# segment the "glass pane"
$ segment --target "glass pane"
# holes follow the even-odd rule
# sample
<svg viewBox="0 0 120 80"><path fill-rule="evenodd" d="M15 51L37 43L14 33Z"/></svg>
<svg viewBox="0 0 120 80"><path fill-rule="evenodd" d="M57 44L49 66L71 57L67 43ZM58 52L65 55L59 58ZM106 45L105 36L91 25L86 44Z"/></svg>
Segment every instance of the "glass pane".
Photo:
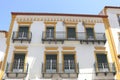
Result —
<svg viewBox="0 0 120 80"><path fill-rule="evenodd" d="M56 69L57 65L57 55L46 55L46 69Z"/></svg>
<svg viewBox="0 0 120 80"><path fill-rule="evenodd" d="M94 35L93 28L86 28L87 36L89 38L94 38Z"/></svg>
<svg viewBox="0 0 120 80"><path fill-rule="evenodd" d="M98 67L100 70L104 70L102 69L106 70L104 69L109 67L107 59L107 55L105 54L96 54L97 57ZM107 70L108 70L108 69L107 68Z"/></svg>
<svg viewBox="0 0 120 80"><path fill-rule="evenodd" d="M29 28L28 26L23 26L19 27L19 32L28 32Z"/></svg>
<svg viewBox="0 0 120 80"><path fill-rule="evenodd" d="M25 54L15 54L14 57L13 69L24 69L24 64Z"/></svg>
<svg viewBox="0 0 120 80"><path fill-rule="evenodd" d="M24 38L28 37L28 33L29 27L27 27L21 26L23 27L19 27L18 37L21 37L23 38L26 37Z"/></svg>
<svg viewBox="0 0 120 80"><path fill-rule="evenodd" d="M76 38L76 35L75 28L67 28L67 37L73 39L71 38Z"/></svg>
<svg viewBox="0 0 120 80"><path fill-rule="evenodd" d="M46 38L54 38L54 27L47 27L46 34Z"/></svg>
<svg viewBox="0 0 120 80"><path fill-rule="evenodd" d="M75 66L74 55L64 55L64 69L75 69Z"/></svg>

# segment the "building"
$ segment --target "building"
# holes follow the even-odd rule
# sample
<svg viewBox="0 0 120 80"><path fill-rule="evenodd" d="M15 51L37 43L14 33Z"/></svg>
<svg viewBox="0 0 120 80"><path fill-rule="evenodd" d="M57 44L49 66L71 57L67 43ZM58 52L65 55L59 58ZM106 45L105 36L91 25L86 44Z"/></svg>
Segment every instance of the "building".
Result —
<svg viewBox="0 0 120 80"><path fill-rule="evenodd" d="M1 66L3 61L6 48L6 43L7 35L7 31L2 31L1 29L0 34L0 69L1 71Z"/></svg>
<svg viewBox="0 0 120 80"><path fill-rule="evenodd" d="M10 26L9 33L7 41L7 46L4 61L7 64L3 64L3 66L2 70L6 72L1 73L3 79L8 80L41 80L95 80L109 80L117 79L116 74L116 63L114 63L113 56L111 52L112 51L110 43L110 36L108 28L109 27L106 15L99 15L77 14L70 14L48 13L38 13L12 12L12 18Z"/></svg>
<svg viewBox="0 0 120 80"><path fill-rule="evenodd" d="M113 54L113 59L112 59L116 64L115 63L117 70L116 68L117 72L116 77L118 77L119 80L120 78L120 49L119 51L120 45L120 7L116 6L105 6L104 8L100 13L100 15L107 15L108 17L109 27L110 25L109 29L110 28L109 30L111 35L111 39L108 41L112 40L111 41L113 48L113 53L112 56Z"/></svg>

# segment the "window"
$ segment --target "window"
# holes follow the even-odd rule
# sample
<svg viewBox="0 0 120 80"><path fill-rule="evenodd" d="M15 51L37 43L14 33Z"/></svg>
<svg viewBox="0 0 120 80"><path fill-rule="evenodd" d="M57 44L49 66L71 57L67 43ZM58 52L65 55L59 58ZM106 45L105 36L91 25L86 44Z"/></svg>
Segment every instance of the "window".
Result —
<svg viewBox="0 0 120 80"><path fill-rule="evenodd" d="M72 54L64 54L64 71L67 72L74 72L75 70L75 61L74 56L76 55Z"/></svg>
<svg viewBox="0 0 120 80"><path fill-rule="evenodd" d="M46 30L46 38L49 39L53 39L54 37L54 27L50 26L52 27L47 27Z"/></svg>
<svg viewBox="0 0 120 80"><path fill-rule="evenodd" d="M100 71L109 71L109 63L108 65L107 55L105 54L96 54L97 62L99 72Z"/></svg>
<svg viewBox="0 0 120 80"><path fill-rule="evenodd" d="M25 58L25 54L21 53L23 54L15 54L14 57L14 61L12 67L13 65L13 72L23 72L24 70L24 64Z"/></svg>
<svg viewBox="0 0 120 80"><path fill-rule="evenodd" d="M49 54L51 55L47 54L46 57L46 72L50 73L55 72L56 72L57 66L57 55L55 54Z"/></svg>
<svg viewBox="0 0 120 80"><path fill-rule="evenodd" d="M120 15L118 15L118 22L120 26Z"/></svg>
<svg viewBox="0 0 120 80"><path fill-rule="evenodd" d="M67 30L67 38L70 39L75 39L76 37L76 33L75 28L68 27Z"/></svg>
<svg viewBox="0 0 120 80"><path fill-rule="evenodd" d="M86 28L86 32L88 40L89 39L94 39L94 33L93 28Z"/></svg>
<svg viewBox="0 0 120 80"><path fill-rule="evenodd" d="M21 39L26 38L24 39L28 38L29 27L27 26L20 26L19 29L18 34L18 38L23 38Z"/></svg>

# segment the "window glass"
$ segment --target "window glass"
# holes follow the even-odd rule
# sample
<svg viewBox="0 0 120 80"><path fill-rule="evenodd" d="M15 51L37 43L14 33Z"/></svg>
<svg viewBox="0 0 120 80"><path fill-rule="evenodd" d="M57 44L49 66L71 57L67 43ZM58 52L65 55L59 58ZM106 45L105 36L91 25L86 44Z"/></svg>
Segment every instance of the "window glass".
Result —
<svg viewBox="0 0 120 80"><path fill-rule="evenodd" d="M15 54L14 56L13 69L14 72L18 71L22 72L24 68L24 66L25 54Z"/></svg>
<svg viewBox="0 0 120 80"><path fill-rule="evenodd" d="M94 38L94 35L93 28L86 28L87 39L88 38Z"/></svg>
<svg viewBox="0 0 120 80"><path fill-rule="evenodd" d="M18 37L21 38L27 38L28 37L29 27L25 26L20 26L22 27L19 27Z"/></svg>
<svg viewBox="0 0 120 80"><path fill-rule="evenodd" d="M72 55L64 55L64 69L66 70L75 69L75 62L74 55L70 54Z"/></svg>
<svg viewBox="0 0 120 80"><path fill-rule="evenodd" d="M53 70L57 68L57 55L46 55L46 69L51 70Z"/></svg>
<svg viewBox="0 0 120 80"><path fill-rule="evenodd" d="M72 39L76 38L76 35L75 28L67 28L67 38Z"/></svg>
<svg viewBox="0 0 120 80"><path fill-rule="evenodd" d="M46 32L46 38L54 38L54 27L47 27Z"/></svg>

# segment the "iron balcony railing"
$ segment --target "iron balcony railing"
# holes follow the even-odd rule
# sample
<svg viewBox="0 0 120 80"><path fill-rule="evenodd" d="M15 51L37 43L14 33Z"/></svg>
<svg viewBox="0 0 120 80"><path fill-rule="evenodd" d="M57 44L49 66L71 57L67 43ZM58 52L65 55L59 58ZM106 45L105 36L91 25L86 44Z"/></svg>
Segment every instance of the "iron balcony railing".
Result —
<svg viewBox="0 0 120 80"><path fill-rule="evenodd" d="M43 74L48 73L56 73L54 74L59 73L70 73L68 74L72 73L70 74L74 73L78 74L79 72L79 64L77 63L69 65L64 66L62 63L55 64L49 65L48 65L44 63L42 63L42 72Z"/></svg>
<svg viewBox="0 0 120 80"><path fill-rule="evenodd" d="M111 73L115 74L116 72L115 64L113 63L96 63L94 64L95 70L95 72L98 73Z"/></svg>
<svg viewBox="0 0 120 80"><path fill-rule="evenodd" d="M53 33L47 32L43 32L42 35L42 40L84 40L82 41L86 40L84 41L88 40L87 41L92 40L95 41L93 40L98 41L106 41L105 33L94 33L94 36L87 35L87 33L85 32L77 32L73 34L68 34L65 32L57 32L59 31Z"/></svg>
<svg viewBox="0 0 120 80"><path fill-rule="evenodd" d="M16 73L27 73L28 71L28 65L29 67L28 63L7 63L6 69L6 73L7 72L11 73L9 72Z"/></svg>
<svg viewBox="0 0 120 80"><path fill-rule="evenodd" d="M16 41L22 41L20 42L25 41L29 41L30 42L32 38L32 32L19 32L15 31L17 32L14 31L12 37L13 42Z"/></svg>
<svg viewBox="0 0 120 80"><path fill-rule="evenodd" d="M20 77L22 78L26 76L28 71L28 67L29 67L28 63L7 63L6 70L7 77L15 78L16 77ZM21 75L22 75L23 76L21 76Z"/></svg>

